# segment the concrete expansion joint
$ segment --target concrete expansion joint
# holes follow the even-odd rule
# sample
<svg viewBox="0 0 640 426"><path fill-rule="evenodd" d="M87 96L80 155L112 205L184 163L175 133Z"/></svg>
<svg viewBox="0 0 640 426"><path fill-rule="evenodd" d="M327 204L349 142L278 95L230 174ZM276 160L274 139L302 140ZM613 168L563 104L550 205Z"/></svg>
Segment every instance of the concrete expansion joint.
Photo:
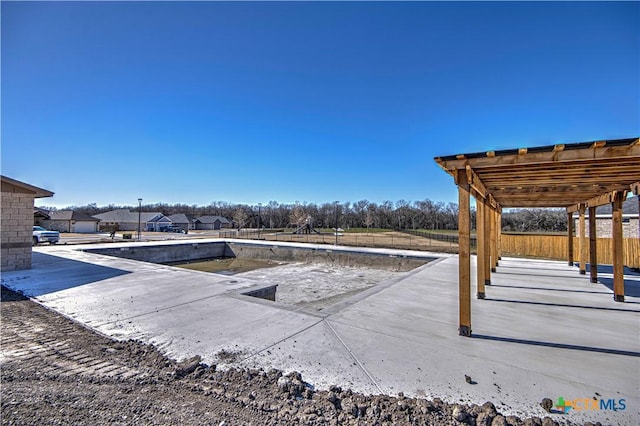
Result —
<svg viewBox="0 0 640 426"><path fill-rule="evenodd" d="M358 366L369 379L375 386L381 394L385 393L373 377L364 366L361 362L351 350L349 347L340 336L329 322L325 319L322 319L328 327L354 360Z"/></svg>
<svg viewBox="0 0 640 426"><path fill-rule="evenodd" d="M248 360L253 357L274 347L279 344L285 342L285 341L294 337L306 331L320 323L325 319L321 319L314 322L306 327L305 327L297 332L287 336L277 341L272 344L265 347L250 354L241 360L241 362Z"/></svg>

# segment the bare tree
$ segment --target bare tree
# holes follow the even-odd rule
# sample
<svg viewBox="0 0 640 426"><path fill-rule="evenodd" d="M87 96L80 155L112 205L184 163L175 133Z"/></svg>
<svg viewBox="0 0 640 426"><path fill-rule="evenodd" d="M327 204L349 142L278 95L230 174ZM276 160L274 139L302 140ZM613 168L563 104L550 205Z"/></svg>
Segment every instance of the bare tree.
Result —
<svg viewBox="0 0 640 426"><path fill-rule="evenodd" d="M237 226L239 231L245 224L248 219L249 216L241 206L239 206L234 210L233 215L233 219Z"/></svg>
<svg viewBox="0 0 640 426"><path fill-rule="evenodd" d="M298 204L296 204L290 214L290 222L294 227L298 227L302 226L306 222L308 215L304 210L302 206Z"/></svg>
<svg viewBox="0 0 640 426"><path fill-rule="evenodd" d="M367 228L367 232L369 232L370 227L374 224L375 220L374 211L371 205L366 210L364 218L364 222Z"/></svg>

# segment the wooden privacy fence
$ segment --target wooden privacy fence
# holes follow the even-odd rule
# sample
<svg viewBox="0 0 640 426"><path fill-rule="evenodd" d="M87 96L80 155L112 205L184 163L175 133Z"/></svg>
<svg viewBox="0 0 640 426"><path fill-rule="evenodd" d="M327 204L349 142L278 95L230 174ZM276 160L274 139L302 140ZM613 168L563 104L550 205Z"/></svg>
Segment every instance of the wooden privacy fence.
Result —
<svg viewBox="0 0 640 426"><path fill-rule="evenodd" d="M503 254L508 255L537 257L560 260L564 260L568 259L567 237L558 235L520 234L503 234L501 236L501 249ZM625 266L639 268L640 266L640 238L623 238L623 245L624 257L623 262ZM597 238L597 258L598 264L613 264L611 242L611 238ZM574 237L574 261L578 262L580 258L579 252L580 246L578 237ZM589 249L587 244L587 252L586 259L589 260Z"/></svg>

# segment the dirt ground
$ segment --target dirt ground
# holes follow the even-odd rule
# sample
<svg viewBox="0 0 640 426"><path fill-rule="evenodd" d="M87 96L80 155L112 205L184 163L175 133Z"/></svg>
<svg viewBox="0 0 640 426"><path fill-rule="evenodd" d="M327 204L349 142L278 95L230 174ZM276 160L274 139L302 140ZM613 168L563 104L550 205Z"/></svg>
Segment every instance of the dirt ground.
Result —
<svg viewBox="0 0 640 426"><path fill-rule="evenodd" d="M523 419L511 416L502 417L490 402L480 406L447 404L437 399L431 400L384 396L367 396L335 387L325 391L316 390L297 373L283 375L281 371L243 370L231 369L224 371L200 363L199 357L179 362L166 358L153 347L133 341L118 342L90 330L3 287L0 306L1 322L1 425L49 424L54 425L164 425L168 424L201 425L410 425L556 425L550 417Z"/></svg>

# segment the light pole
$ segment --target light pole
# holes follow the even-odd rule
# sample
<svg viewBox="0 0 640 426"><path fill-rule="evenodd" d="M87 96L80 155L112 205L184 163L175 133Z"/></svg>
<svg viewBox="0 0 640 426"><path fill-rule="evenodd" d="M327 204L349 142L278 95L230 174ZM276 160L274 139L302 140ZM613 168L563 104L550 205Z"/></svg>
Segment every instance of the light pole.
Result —
<svg viewBox="0 0 640 426"><path fill-rule="evenodd" d="M338 206L339 202L337 201L335 201L335 245L338 245Z"/></svg>
<svg viewBox="0 0 640 426"><path fill-rule="evenodd" d="M141 239L141 206L142 198L138 198L139 206L138 224L137 233L138 238L137 238L140 243Z"/></svg>
<svg viewBox="0 0 640 426"><path fill-rule="evenodd" d="M258 203L259 212L258 213L258 238L260 241L260 236L261 228L260 224L261 220L261 203Z"/></svg>

